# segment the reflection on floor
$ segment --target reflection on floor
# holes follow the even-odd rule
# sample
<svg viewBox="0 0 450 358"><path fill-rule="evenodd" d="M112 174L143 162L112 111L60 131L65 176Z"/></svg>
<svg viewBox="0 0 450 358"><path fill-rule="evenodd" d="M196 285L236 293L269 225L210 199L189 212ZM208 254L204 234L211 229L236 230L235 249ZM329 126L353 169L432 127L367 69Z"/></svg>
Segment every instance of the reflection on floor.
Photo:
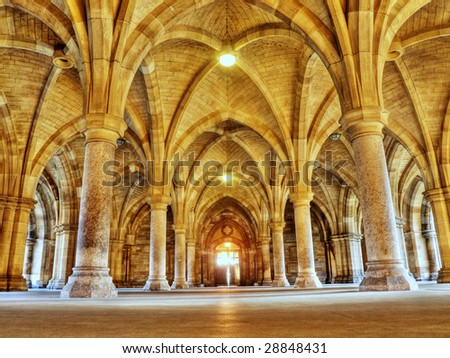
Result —
<svg viewBox="0 0 450 358"><path fill-rule="evenodd" d="M58 291L36 290L20 293L0 293L0 337L204 337L450 337L450 284L429 284L420 284L420 290L414 292L360 293L355 285L327 285L325 289L315 290L296 290L292 288L243 287L199 288L178 291L145 293L135 289L121 289L117 299L109 300L96 299L88 300L60 300Z"/></svg>

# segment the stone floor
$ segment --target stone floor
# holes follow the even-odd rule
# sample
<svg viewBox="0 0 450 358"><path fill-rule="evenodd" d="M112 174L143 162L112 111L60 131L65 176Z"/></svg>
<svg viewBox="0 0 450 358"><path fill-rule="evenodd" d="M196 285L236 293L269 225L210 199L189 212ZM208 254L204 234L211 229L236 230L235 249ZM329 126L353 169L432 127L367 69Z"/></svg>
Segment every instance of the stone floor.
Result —
<svg viewBox="0 0 450 358"><path fill-rule="evenodd" d="M418 292L359 293L355 285L329 285L319 290L296 290L292 288L199 288L179 291L146 293L133 289L121 289L117 299L105 300L98 299L86 300L77 299L67 300L59 299L59 291L33 290L22 293L0 293L0 337L174 337L390 337L450 337L450 285L421 284Z"/></svg>

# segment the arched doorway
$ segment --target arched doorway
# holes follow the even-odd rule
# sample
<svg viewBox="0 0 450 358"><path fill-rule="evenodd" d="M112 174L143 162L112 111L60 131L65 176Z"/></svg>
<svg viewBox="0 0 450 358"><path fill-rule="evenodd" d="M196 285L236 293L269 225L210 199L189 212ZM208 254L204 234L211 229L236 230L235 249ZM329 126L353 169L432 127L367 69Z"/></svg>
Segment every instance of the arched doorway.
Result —
<svg viewBox="0 0 450 358"><path fill-rule="evenodd" d="M215 280L216 286L240 286L240 247L232 242L226 241L216 247L215 274Z"/></svg>

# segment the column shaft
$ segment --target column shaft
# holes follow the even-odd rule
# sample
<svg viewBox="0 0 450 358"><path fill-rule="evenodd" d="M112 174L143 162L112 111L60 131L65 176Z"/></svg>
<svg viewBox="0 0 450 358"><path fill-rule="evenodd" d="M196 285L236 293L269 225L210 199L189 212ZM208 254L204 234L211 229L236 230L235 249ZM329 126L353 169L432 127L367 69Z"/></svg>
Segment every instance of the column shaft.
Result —
<svg viewBox="0 0 450 358"><path fill-rule="evenodd" d="M27 285L26 280L23 276L23 268L25 251L28 232L28 226L30 218L30 213L35 204L34 200L22 198L6 197L0 196L0 287L0 291L27 291Z"/></svg>
<svg viewBox="0 0 450 358"><path fill-rule="evenodd" d="M354 157L360 193L360 199L364 222L368 260L365 278L360 285L360 291L384 291L411 290L417 288L417 284L408 274L404 267L400 253L390 186L383 143L382 129L386 120L385 115L379 108L364 108L346 114L344 118L344 125L348 130L354 151Z"/></svg>
<svg viewBox="0 0 450 358"><path fill-rule="evenodd" d="M170 202L170 197L160 196L155 196L151 198L151 211L150 234L150 250L149 277L144 287L144 291L169 291L170 287L167 280L166 273L166 237L167 215L167 207Z"/></svg>
<svg viewBox="0 0 450 358"><path fill-rule="evenodd" d="M405 219L396 217L397 235L399 242L400 251L400 255L403 261L404 266L408 273L410 272L409 263L406 246L403 227L404 229L404 225Z"/></svg>
<svg viewBox="0 0 450 358"><path fill-rule="evenodd" d="M450 191L449 187L444 189L436 189L430 190L425 193L425 196L431 203L433 214L434 224L437 234L441 263L441 268L438 273L437 282L440 283L450 283L450 207Z"/></svg>
<svg viewBox="0 0 450 358"><path fill-rule="evenodd" d="M195 242L189 240L187 243L187 278L188 278L187 282L189 286L190 287L194 287L196 283L195 263L196 253L195 246Z"/></svg>
<svg viewBox="0 0 450 358"><path fill-rule="evenodd" d="M262 263L263 271L263 280L262 285L265 286L272 286L271 268L270 251L270 237L262 237L261 240Z"/></svg>
<svg viewBox="0 0 450 358"><path fill-rule="evenodd" d="M186 230L183 226L182 228L174 226L175 236L175 275L174 280L172 285L172 289L181 289L190 288L186 280Z"/></svg>
<svg viewBox="0 0 450 358"><path fill-rule="evenodd" d="M69 277L68 282L61 292L61 298L109 298L117 296L117 291L109 274L108 262L109 242L113 187L108 182L109 178L102 168L105 164L115 159L115 144L109 141L101 140L94 140L90 141L89 136L85 148L85 154L82 192L81 197L78 235L75 265L73 269L73 274Z"/></svg>
<svg viewBox="0 0 450 358"><path fill-rule="evenodd" d="M71 269L73 265L74 255L73 256L77 232L77 228L68 224L63 224L56 227L56 239L53 272L52 278L47 286L48 289L60 289L64 287Z"/></svg>
<svg viewBox="0 0 450 358"><path fill-rule="evenodd" d="M337 274L335 280L336 283L360 283L364 278L364 273L362 257L361 242L361 235L349 234L332 236L331 239L336 260L336 264Z"/></svg>
<svg viewBox="0 0 450 358"><path fill-rule="evenodd" d="M263 260L262 255L262 246L260 241L257 248L256 260L257 262L257 281L259 285L262 285L264 280Z"/></svg>
<svg viewBox="0 0 450 358"><path fill-rule="evenodd" d="M113 240L110 245L111 249L110 259L111 261L111 274L114 284L118 287L124 287L123 272L122 268L123 258L123 252L124 242L121 240Z"/></svg>
<svg viewBox="0 0 450 358"><path fill-rule="evenodd" d="M436 239L436 232L433 230L429 230L422 233L422 234L426 241L429 266L430 280L437 280L440 267L439 266L439 256Z"/></svg>
<svg viewBox="0 0 450 358"><path fill-rule="evenodd" d="M294 287L297 288L320 288L322 285L316 274L315 269L312 232L310 210L310 202L312 199L312 195L308 194L302 195L295 194L297 195L291 195L291 200L294 206L295 229L297 249L298 271L298 275Z"/></svg>
<svg viewBox="0 0 450 358"><path fill-rule="evenodd" d="M271 225L272 233L273 250L274 262L274 279L272 282L272 286L277 287L286 287L290 286L290 285L286 277L285 268L285 261L284 244L283 233L284 223L274 223Z"/></svg>

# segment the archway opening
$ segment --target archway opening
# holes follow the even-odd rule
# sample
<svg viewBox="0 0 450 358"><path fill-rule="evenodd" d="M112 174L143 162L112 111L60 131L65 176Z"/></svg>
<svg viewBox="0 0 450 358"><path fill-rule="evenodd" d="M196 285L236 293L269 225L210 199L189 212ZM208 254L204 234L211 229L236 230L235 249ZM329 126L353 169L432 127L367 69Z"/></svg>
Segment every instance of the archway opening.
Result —
<svg viewBox="0 0 450 358"><path fill-rule="evenodd" d="M215 277L215 281L217 286L240 286L240 247L232 242L226 241L216 247Z"/></svg>

